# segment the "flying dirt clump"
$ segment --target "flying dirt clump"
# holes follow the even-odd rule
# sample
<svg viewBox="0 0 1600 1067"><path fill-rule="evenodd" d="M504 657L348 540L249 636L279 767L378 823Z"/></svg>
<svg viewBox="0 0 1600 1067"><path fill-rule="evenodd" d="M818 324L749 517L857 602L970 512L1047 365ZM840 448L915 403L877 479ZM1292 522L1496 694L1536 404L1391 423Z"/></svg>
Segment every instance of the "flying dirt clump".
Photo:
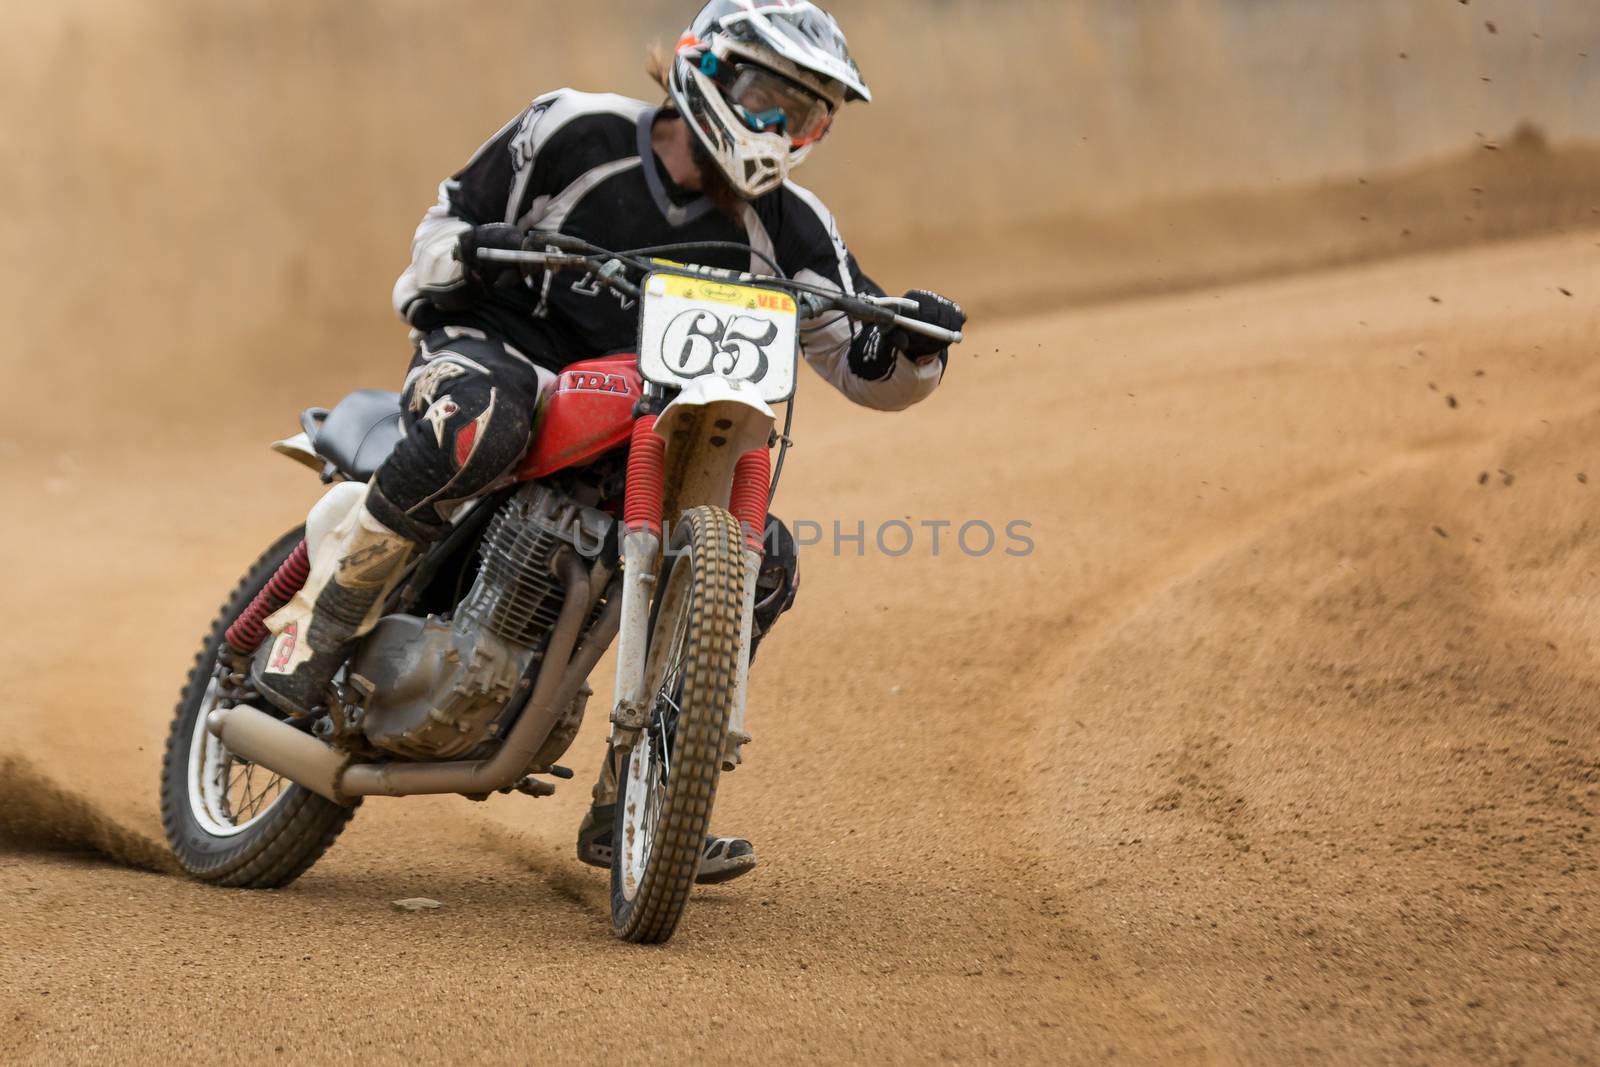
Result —
<svg viewBox="0 0 1600 1067"><path fill-rule="evenodd" d="M175 870L166 850L147 837L124 828L85 799L58 786L22 760L12 757L0 758L0 853L49 851L97 853L120 864L144 870L166 873Z"/></svg>

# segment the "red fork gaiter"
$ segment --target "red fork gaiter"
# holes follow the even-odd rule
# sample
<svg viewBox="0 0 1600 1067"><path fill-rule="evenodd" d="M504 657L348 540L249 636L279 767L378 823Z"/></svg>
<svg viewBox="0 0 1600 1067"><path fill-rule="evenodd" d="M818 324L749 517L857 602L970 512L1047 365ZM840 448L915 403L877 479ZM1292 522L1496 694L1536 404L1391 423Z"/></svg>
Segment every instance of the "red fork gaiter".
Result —
<svg viewBox="0 0 1600 1067"><path fill-rule="evenodd" d="M251 603L226 632L225 638L229 646L240 655L248 655L257 650L269 635L264 621L291 600L303 587L309 576L310 568L307 546L303 539Z"/></svg>
<svg viewBox="0 0 1600 1067"><path fill-rule="evenodd" d="M741 526L748 547L757 552L762 552L770 497L771 470L768 449L762 448L745 453L736 466L730 500L730 510Z"/></svg>
<svg viewBox="0 0 1600 1067"><path fill-rule="evenodd" d="M624 527L628 531L647 530L659 538L662 533L662 519L665 475L664 466L665 441L653 432L657 419L655 415L646 415L636 421L633 428L627 472L624 512Z"/></svg>

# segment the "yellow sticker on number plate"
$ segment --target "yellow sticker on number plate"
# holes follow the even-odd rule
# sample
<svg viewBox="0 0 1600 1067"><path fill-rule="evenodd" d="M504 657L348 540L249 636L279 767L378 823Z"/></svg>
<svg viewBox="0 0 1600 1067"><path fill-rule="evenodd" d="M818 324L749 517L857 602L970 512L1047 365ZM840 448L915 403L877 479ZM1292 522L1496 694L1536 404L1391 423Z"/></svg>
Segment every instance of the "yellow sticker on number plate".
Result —
<svg viewBox="0 0 1600 1067"><path fill-rule="evenodd" d="M650 292L654 295L662 295L695 301L754 309L760 308L782 313L796 314L798 310L795 300L788 294L777 290L727 283L716 280L655 273L650 280Z"/></svg>
<svg viewBox="0 0 1600 1067"><path fill-rule="evenodd" d="M752 387L768 404L789 399L794 390L798 345L798 306L793 296L781 290L658 271L645 279L639 350L641 373L650 382L681 388L701 377L714 376Z"/></svg>

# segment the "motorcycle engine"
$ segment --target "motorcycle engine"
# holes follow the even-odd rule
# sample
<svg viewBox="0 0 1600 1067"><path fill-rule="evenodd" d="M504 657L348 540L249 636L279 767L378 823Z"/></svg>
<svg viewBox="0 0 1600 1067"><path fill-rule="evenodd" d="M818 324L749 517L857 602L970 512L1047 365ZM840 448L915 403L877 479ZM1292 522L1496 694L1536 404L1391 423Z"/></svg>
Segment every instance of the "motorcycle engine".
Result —
<svg viewBox="0 0 1600 1067"><path fill-rule="evenodd" d="M381 620L352 661L350 672L372 688L361 716L362 731L373 746L414 760L464 758L484 742L495 740L509 727L504 715L527 669L559 615L565 589L550 567L555 552L567 545L592 562L602 551L615 519L548 487L531 483L505 502L490 522L481 543L481 565L473 586L449 619L394 614ZM538 770L557 760L574 735L587 690L564 715L531 770Z"/></svg>

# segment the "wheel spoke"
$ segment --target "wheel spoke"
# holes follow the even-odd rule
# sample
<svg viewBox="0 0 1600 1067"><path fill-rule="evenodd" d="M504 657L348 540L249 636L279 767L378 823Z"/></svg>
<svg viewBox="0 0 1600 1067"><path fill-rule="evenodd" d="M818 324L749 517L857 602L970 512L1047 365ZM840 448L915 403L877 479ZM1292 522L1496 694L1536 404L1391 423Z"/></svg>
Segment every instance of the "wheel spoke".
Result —
<svg viewBox="0 0 1600 1067"><path fill-rule="evenodd" d="M253 785L255 774L255 766L251 763L241 761L244 769L241 792L243 799L235 811L236 821L241 816L247 818L253 790Z"/></svg>
<svg viewBox="0 0 1600 1067"><path fill-rule="evenodd" d="M271 774L258 792L252 792L249 787L254 778L255 765L248 763L246 775L246 800L238 813L239 817L248 820L258 816L265 808L267 799L270 795L274 797L281 791L283 779L275 774Z"/></svg>
<svg viewBox="0 0 1600 1067"><path fill-rule="evenodd" d="M242 794L248 795L249 784L248 779L249 765L233 759L230 755L224 755L224 764L227 782L218 799L224 814L234 821L237 821L234 802L236 797Z"/></svg>
<svg viewBox="0 0 1600 1067"><path fill-rule="evenodd" d="M191 752L192 783L191 810L207 832L220 837L232 836L243 831L267 814L286 793L288 784L282 777L256 765L233 754L204 725L207 714L220 705L220 686L214 679L197 717Z"/></svg>
<svg viewBox="0 0 1600 1067"><path fill-rule="evenodd" d="M230 803L236 822L244 820L249 818L254 797L253 783L254 775L254 766L247 766L243 776L242 786L239 796L235 798L230 798Z"/></svg>

